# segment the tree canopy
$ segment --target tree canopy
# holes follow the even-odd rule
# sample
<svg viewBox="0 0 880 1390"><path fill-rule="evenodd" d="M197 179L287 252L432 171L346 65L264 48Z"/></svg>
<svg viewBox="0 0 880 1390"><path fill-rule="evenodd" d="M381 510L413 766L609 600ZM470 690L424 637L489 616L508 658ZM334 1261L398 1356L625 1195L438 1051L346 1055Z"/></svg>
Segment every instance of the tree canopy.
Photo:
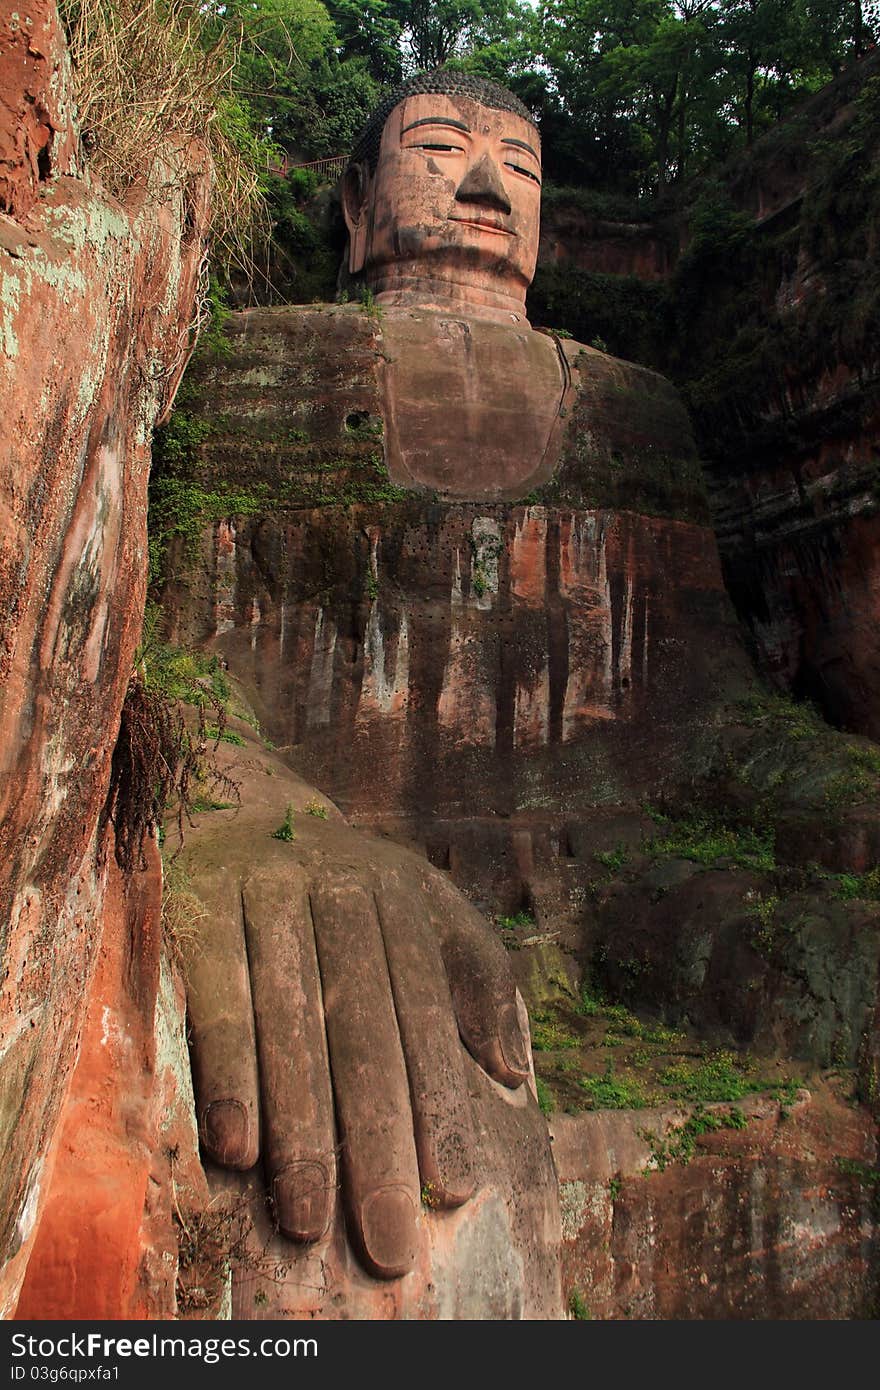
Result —
<svg viewBox="0 0 880 1390"><path fill-rule="evenodd" d="M554 179L642 193L655 192L750 143L806 94L824 84L875 44L880 34L880 0L545 0L535 7L522 0L236 0L208 0L203 10L211 43L225 36L236 49L235 81L242 104L260 139L271 140L299 162L345 153L381 92L411 72L446 64L461 66L511 85L535 112L542 127L548 168Z"/></svg>

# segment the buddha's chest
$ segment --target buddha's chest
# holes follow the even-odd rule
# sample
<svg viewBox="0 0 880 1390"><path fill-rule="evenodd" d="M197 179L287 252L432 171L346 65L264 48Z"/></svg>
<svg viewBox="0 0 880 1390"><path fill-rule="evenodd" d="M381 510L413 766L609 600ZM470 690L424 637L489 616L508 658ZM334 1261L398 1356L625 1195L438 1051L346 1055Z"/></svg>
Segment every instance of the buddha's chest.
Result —
<svg viewBox="0 0 880 1390"><path fill-rule="evenodd" d="M500 325L485 321L448 317L429 311L392 310L384 312L380 321L381 353L379 384L385 430L385 462L393 484L433 489L442 497L480 499L518 499L548 480L554 469L571 391L569 367L554 340L523 325Z"/></svg>

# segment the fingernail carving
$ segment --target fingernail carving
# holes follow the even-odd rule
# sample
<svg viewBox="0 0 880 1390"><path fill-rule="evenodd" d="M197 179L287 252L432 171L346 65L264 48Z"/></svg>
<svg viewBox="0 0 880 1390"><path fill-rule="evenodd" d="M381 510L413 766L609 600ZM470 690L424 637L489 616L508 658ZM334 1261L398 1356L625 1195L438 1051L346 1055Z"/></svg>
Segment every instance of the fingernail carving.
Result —
<svg viewBox="0 0 880 1390"><path fill-rule="evenodd" d="M361 1227L366 1254L379 1277L394 1278L407 1273L414 1263L416 1251L416 1209L414 1201L407 1190L399 1187L389 1187L374 1191L365 1198L361 1210Z"/></svg>
<svg viewBox="0 0 880 1390"><path fill-rule="evenodd" d="M212 1154L220 1163L236 1167L251 1166L255 1159L250 1159L249 1150L250 1127L247 1112L243 1104L237 1100L227 1099L211 1103L205 1111L203 1121L203 1140Z"/></svg>
<svg viewBox="0 0 880 1390"><path fill-rule="evenodd" d="M279 1228L287 1237L300 1242L315 1242L325 1235L330 1223L335 1186L326 1167L317 1161L299 1161L288 1166L274 1179L273 1192Z"/></svg>
<svg viewBox="0 0 880 1390"><path fill-rule="evenodd" d="M524 1078L529 1073L529 1060L519 1023L516 1005L512 1003L503 1006L499 1012L499 1040L504 1061L511 1071L519 1074Z"/></svg>

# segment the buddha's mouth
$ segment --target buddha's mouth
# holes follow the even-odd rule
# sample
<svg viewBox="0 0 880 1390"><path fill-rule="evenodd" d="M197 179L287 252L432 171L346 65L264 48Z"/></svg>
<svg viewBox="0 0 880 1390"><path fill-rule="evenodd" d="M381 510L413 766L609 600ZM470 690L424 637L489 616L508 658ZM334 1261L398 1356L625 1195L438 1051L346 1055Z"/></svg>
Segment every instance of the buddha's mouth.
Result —
<svg viewBox="0 0 880 1390"><path fill-rule="evenodd" d="M493 218L489 215L481 215L467 217L451 215L448 220L454 222L478 228L483 231L487 231L511 237L517 236L516 232L505 226L497 219Z"/></svg>

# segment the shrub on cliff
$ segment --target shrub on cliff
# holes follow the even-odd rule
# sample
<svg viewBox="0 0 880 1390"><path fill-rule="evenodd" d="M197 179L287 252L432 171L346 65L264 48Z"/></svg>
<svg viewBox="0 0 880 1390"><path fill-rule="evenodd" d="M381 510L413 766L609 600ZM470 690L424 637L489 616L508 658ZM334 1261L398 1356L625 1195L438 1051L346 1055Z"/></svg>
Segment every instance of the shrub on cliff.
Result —
<svg viewBox="0 0 880 1390"><path fill-rule="evenodd" d="M212 39L207 32L204 8L191 0L61 0L60 13L66 26L73 65L80 122L91 164L111 191L118 195L164 166L174 172L175 153L196 139L204 143L214 163L215 183L212 206L212 230L220 260L248 259L246 250L263 210L261 183L271 148L252 124L247 107L235 91L233 76L238 58L238 43L230 31Z"/></svg>

